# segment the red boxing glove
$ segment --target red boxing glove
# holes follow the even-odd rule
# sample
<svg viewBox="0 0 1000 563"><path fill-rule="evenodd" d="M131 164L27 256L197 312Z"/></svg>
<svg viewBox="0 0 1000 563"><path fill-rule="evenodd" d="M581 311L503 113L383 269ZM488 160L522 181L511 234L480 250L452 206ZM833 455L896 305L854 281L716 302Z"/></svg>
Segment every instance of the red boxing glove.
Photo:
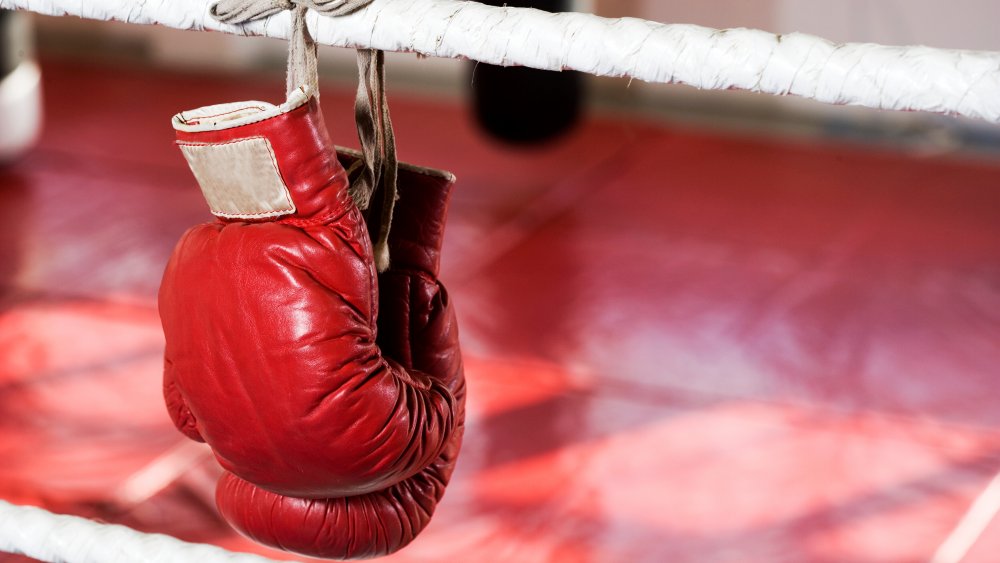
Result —
<svg viewBox="0 0 1000 563"><path fill-rule="evenodd" d="M226 520L245 535L266 544L314 556L342 559L381 556L405 547L427 525L449 482L461 443L464 419L465 384L455 316L446 292L438 280L440 250L453 178L405 167L399 173L399 198L389 242L393 265L379 277L380 303L377 340L383 353L398 359L405 368L419 370L446 384L456 398L458 429L443 452L426 470L385 490L348 498L304 500L272 493L231 475L224 476L217 491L217 503ZM377 209L370 216L378 217Z"/></svg>
<svg viewBox="0 0 1000 563"><path fill-rule="evenodd" d="M174 422L189 438L206 440L229 473L221 480L217 496L222 513L237 528L260 541L310 555L343 558L384 554L404 546L424 527L449 478L461 439L464 387L453 314L436 279L436 262L408 262L402 249L399 262L383 279L405 279L409 295L387 290L381 304L386 308L379 330L397 337L376 335L378 296L371 246L362 217L347 193L347 180L326 133L317 101L299 90L281 107L255 102L222 105L183 113L175 118L179 142L219 222L197 226L185 233L167 267L160 293L160 311L167 342L164 379L165 399ZM430 241L425 257L436 256L441 240L406 237L400 228L400 249ZM443 215L427 223L443 223L448 189L434 196Z"/></svg>

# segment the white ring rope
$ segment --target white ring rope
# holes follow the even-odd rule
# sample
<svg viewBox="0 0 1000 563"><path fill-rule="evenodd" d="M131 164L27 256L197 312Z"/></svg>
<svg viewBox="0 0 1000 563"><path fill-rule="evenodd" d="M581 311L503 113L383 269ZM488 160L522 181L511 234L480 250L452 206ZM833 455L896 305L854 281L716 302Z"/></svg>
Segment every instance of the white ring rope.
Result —
<svg viewBox="0 0 1000 563"><path fill-rule="evenodd" d="M1000 124L1000 53L850 43L839 44L801 33L781 35L750 29L716 30L693 25L663 24L633 18L609 19L581 13L551 14L531 9L492 7L460 0L378 0L355 14L333 19L310 14L310 26L318 43L334 46L415 52L428 56L470 59L498 65L518 65L551 70L575 70L602 76L629 77L649 82L681 83L705 89L739 89L778 95L795 95L828 103L960 115ZM0 7L23 9L45 14L162 25L189 30L214 30L228 33L286 38L291 28L288 12L241 28L219 23L208 15L209 0L0 0Z"/></svg>
<svg viewBox="0 0 1000 563"><path fill-rule="evenodd" d="M0 500L0 552L17 553L52 563L276 563L271 560L254 555L233 553L215 546L189 543L161 534L145 534L121 525L100 524L83 518L53 514L39 508L13 505Z"/></svg>

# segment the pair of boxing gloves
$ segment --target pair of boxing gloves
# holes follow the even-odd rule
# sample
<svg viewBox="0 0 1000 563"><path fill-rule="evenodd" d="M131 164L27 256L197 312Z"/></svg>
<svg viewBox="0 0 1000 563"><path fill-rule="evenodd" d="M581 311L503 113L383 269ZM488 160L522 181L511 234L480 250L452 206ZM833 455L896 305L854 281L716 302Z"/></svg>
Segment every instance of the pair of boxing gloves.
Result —
<svg viewBox="0 0 1000 563"><path fill-rule="evenodd" d="M391 553L408 544L428 523L451 477L463 434L465 385L455 314L437 276L451 177L401 170L399 196L389 242L391 268L377 273L367 223L350 196L348 177L325 128L317 97L299 88L280 106L257 102L218 105L178 114L173 120L179 143L217 220L191 228L182 236L167 266L159 294L159 309L166 338L164 394L171 420L189 438L208 443L225 471L215 494L221 514L237 530L258 542L311 556L341 559L372 557Z"/></svg>

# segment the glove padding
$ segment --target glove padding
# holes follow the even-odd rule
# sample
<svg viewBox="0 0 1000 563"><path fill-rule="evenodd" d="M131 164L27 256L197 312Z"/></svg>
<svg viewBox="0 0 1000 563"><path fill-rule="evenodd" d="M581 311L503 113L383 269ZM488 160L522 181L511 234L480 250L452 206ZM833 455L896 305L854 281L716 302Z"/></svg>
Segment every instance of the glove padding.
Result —
<svg viewBox="0 0 1000 563"><path fill-rule="evenodd" d="M454 315L436 273L451 179L420 175L410 191L406 172L400 176L401 201L390 244L395 264L378 279L383 288L379 294L366 224L347 194L347 178L328 140L316 100L279 109L263 104L207 108L175 117L180 142L220 222L197 226L184 235L168 265L160 294L161 316L167 340L163 388L170 415L182 433L209 444L227 472L217 488L217 502L225 518L245 535L267 544L313 556L339 558L374 556L393 552L410 542L426 525L450 477L461 442L464 414L464 383ZM232 217L232 201L240 202L241 185L198 168L217 163L216 150L237 177L255 183L257 176L239 174L246 163L226 153L234 146L264 146L254 139L265 139L276 169L294 207L280 203L251 216ZM251 107L273 115L255 121Z"/></svg>
<svg viewBox="0 0 1000 563"><path fill-rule="evenodd" d="M439 259L452 178L406 167L400 171L398 203L389 242L392 264L389 270L379 275L380 305L377 341L383 353L397 359L403 367L426 373L445 384L455 397L458 428L445 449L427 469L387 489L349 498L303 499L272 493L229 474L223 477L216 492L217 503L226 520L242 533L258 542L317 557L344 559L375 557L392 553L407 545L426 527L449 482L461 444L464 419L465 384L455 316L444 287L438 281Z"/></svg>

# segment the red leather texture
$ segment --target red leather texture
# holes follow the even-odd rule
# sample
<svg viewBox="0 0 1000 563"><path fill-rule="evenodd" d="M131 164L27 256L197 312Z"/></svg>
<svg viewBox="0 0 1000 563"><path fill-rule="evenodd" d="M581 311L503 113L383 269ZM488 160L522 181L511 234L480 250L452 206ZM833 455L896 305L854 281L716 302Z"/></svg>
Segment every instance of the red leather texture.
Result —
<svg viewBox="0 0 1000 563"><path fill-rule="evenodd" d="M460 449L464 425L465 383L454 311L445 289L438 280L438 261L451 186L451 180L401 169L398 202L389 245L394 260L390 269L379 276L380 306L377 341L383 353L397 359L404 368L419 370L444 383L456 398L456 419L458 426L444 451L426 470L387 489L348 498L306 500L274 494L229 474L223 477L217 490L217 504L228 522L245 535L266 544L309 555L339 559L373 557L391 553L407 545L426 527L448 484Z"/></svg>
<svg viewBox="0 0 1000 563"><path fill-rule="evenodd" d="M180 142L217 143L262 136L272 144L281 176L290 190L298 212L275 220L250 222L223 220L194 227L184 234L167 266L159 294L160 315L166 337L164 393L172 419L188 437L205 439L229 473L220 482L216 498L224 515L237 529L262 542L314 556L344 558L385 554L404 546L425 526L449 478L460 443L464 413L464 382L454 314L436 277L437 267L412 269L405 260L377 280L365 221L347 194L347 180L326 133L315 98L306 105L260 123L205 133L177 133ZM429 256L439 252L441 230L398 229L398 245L427 245ZM449 185L424 192L442 216L427 224L443 226ZM387 283L380 297L378 282Z"/></svg>

